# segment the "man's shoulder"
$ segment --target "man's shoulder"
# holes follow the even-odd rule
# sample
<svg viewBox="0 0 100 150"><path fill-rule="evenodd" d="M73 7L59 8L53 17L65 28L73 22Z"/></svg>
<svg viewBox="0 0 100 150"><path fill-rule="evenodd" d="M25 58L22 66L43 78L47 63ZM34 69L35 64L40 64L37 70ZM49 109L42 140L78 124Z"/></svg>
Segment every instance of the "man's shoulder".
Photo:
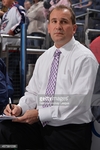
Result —
<svg viewBox="0 0 100 150"><path fill-rule="evenodd" d="M73 53L73 57L76 58L76 59L81 57L82 59L82 57L86 59L86 58L90 58L95 59L95 56L94 55L89 48L82 44L78 42L75 44L75 49Z"/></svg>

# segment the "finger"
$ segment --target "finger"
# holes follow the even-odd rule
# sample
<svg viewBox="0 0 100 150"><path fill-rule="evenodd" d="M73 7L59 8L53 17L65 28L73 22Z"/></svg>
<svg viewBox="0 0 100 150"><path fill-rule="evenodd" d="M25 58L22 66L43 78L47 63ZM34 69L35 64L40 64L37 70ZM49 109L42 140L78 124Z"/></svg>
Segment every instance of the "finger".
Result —
<svg viewBox="0 0 100 150"><path fill-rule="evenodd" d="M10 111L9 107L7 107L5 108L3 113L10 116L11 114L11 109Z"/></svg>
<svg viewBox="0 0 100 150"><path fill-rule="evenodd" d="M21 113L21 108L20 110L18 106L14 106L16 107L12 110L12 114L16 116L19 116Z"/></svg>

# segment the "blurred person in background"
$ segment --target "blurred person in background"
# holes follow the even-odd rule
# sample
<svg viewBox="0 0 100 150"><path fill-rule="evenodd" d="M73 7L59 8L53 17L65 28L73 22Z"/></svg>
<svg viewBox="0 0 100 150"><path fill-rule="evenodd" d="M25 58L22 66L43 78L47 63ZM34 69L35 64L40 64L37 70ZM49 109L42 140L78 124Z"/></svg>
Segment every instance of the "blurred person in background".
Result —
<svg viewBox="0 0 100 150"><path fill-rule="evenodd" d="M20 36L19 35L21 28L21 24L25 22L25 11L23 7L17 4L16 4L14 0L2 0L2 2L3 6L7 7L8 10L5 12L2 18L0 28L0 34L5 34L12 35L12 36L16 35ZM3 45L2 50L5 50L6 45L8 44L19 45L19 40L17 39L4 38L2 44Z"/></svg>
<svg viewBox="0 0 100 150"><path fill-rule="evenodd" d="M92 0L79 0L80 4L80 8L89 7L87 8L91 7L92 3Z"/></svg>
<svg viewBox="0 0 100 150"><path fill-rule="evenodd" d="M49 9L50 11L54 8L59 5L65 5L69 7L71 6L71 0L52 0L50 1L51 7Z"/></svg>
<svg viewBox="0 0 100 150"><path fill-rule="evenodd" d="M44 37L46 36L47 20L44 14L43 0L34 0L33 3L33 5L29 8L31 9L28 9L26 14L28 18L29 23L27 29L27 35L31 36ZM43 43L44 39L27 39L27 47L32 48L42 48ZM27 77L29 73L30 75L33 71L33 63L34 65L37 59L37 55L35 54L32 55L28 54L27 57L28 70ZM32 70L31 73L30 72L30 70Z"/></svg>
<svg viewBox="0 0 100 150"><path fill-rule="evenodd" d="M2 2L3 6L7 7L7 11L4 14L1 21L0 32L0 34L7 34L13 36L15 35L20 36L21 28L21 24L24 23L25 23L25 9L13 0L2 0ZM8 72L10 77L12 78L13 75L15 70L16 70L16 67L19 63L19 58L20 60L19 54L20 53L16 52L12 51L14 52L9 53L9 68ZM11 44L9 45L17 46L15 45L20 46L20 39L12 38L3 38L1 50L5 50L6 49L6 45Z"/></svg>
<svg viewBox="0 0 100 150"><path fill-rule="evenodd" d="M80 0L75 4L74 2L75 7L74 5L74 8L85 8L83 7L87 8L91 7L91 6L93 2L93 0Z"/></svg>
<svg viewBox="0 0 100 150"><path fill-rule="evenodd" d="M76 15L80 15L84 13L86 13L87 9L88 8L92 8L93 4L93 0L79 0L78 4L74 5L74 7L73 8Z"/></svg>
<svg viewBox="0 0 100 150"><path fill-rule="evenodd" d="M25 10L27 13L28 9L30 9L30 8L32 4L30 0L25 0L24 5Z"/></svg>
<svg viewBox="0 0 100 150"><path fill-rule="evenodd" d="M33 3L33 4L27 12L27 16L29 20L29 24L27 30L27 34L33 36L45 37L46 35L46 21L47 21L44 15L44 13L43 0L34 0ZM31 40L30 38L28 41L28 46L32 47L31 46L37 47L39 48L40 46L40 49L43 43L43 40L33 39Z"/></svg>
<svg viewBox="0 0 100 150"><path fill-rule="evenodd" d="M59 5L64 5L70 7L71 7L71 0L44 0L44 11L47 18L48 19L49 12L55 7Z"/></svg>

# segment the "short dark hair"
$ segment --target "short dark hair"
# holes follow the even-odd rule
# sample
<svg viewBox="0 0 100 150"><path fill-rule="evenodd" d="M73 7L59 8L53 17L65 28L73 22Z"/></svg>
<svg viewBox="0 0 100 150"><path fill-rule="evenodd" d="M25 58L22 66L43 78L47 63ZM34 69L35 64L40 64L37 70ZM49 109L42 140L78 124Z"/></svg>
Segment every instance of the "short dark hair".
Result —
<svg viewBox="0 0 100 150"><path fill-rule="evenodd" d="M53 10L59 10L68 9L70 11L71 15L72 24L76 24L76 19L75 14L72 8L70 7L68 7L64 5L61 5L57 6L51 10L48 17L48 18L50 22L50 16Z"/></svg>

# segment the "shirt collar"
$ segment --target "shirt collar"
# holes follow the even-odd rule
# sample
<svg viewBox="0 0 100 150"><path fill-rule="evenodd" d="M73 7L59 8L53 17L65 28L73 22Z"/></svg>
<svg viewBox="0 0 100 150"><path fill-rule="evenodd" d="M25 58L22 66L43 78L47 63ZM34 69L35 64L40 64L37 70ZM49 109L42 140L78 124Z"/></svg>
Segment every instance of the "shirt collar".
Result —
<svg viewBox="0 0 100 150"><path fill-rule="evenodd" d="M73 36L72 39L66 44L59 48L59 49L62 53L62 55L66 56L68 53L69 52L72 50L75 43L75 38ZM54 44L55 50L57 49Z"/></svg>

